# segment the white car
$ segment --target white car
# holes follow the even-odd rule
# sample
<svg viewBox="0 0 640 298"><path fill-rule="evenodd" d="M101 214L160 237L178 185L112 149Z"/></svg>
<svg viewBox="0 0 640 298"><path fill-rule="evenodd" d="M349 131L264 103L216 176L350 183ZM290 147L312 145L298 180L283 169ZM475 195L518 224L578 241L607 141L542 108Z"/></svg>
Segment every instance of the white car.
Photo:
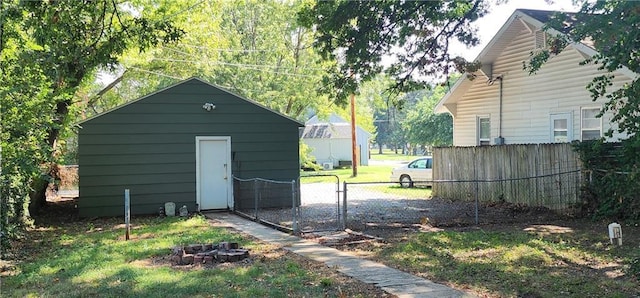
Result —
<svg viewBox="0 0 640 298"><path fill-rule="evenodd" d="M415 182L417 184L431 186L433 161L432 156L424 156L426 157L419 158L412 161L407 164L392 170L390 181L399 182L402 187L406 188L413 187Z"/></svg>

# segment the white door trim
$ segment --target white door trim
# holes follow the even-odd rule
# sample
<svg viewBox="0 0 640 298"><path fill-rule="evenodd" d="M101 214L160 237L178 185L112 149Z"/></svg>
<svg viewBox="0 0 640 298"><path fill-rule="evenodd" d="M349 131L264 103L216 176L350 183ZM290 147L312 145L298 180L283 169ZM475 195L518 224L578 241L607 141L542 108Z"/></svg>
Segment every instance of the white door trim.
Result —
<svg viewBox="0 0 640 298"><path fill-rule="evenodd" d="M226 163L227 191L227 208L234 209L233 192L233 179L231 167L231 136L196 136L196 142L195 140L196 150L196 202L198 205L198 211L200 211L202 205L201 200L200 186L201 180L200 174L201 170L200 157L200 141L226 141L226 152L227 150L225 165Z"/></svg>

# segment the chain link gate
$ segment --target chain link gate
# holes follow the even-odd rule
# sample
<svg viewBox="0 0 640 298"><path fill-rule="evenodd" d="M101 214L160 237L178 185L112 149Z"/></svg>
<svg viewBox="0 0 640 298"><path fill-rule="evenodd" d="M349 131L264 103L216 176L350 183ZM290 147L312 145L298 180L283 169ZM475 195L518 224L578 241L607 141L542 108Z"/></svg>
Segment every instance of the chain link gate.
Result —
<svg viewBox="0 0 640 298"><path fill-rule="evenodd" d="M344 229L344 223L341 219L341 195L339 177L335 175L311 175L300 177L300 195L299 218L299 227L301 232L335 231ZM328 179L332 180L335 179L335 182L327 182Z"/></svg>

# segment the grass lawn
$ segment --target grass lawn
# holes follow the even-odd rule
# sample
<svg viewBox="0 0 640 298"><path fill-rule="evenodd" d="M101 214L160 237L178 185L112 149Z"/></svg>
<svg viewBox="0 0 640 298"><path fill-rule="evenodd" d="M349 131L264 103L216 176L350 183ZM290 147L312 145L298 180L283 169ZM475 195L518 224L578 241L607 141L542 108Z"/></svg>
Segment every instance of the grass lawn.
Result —
<svg viewBox="0 0 640 298"><path fill-rule="evenodd" d="M410 155L405 155L401 154L401 150L398 150L399 154L396 154L394 150L388 149L384 149L381 155L379 152L377 148L372 148L374 149L370 149L371 154L370 158L371 160L382 161L406 161L408 162L419 157L420 156Z"/></svg>
<svg viewBox="0 0 640 298"><path fill-rule="evenodd" d="M389 182L391 171L395 166L387 165L370 165L368 166L358 166L357 169L358 172L356 177L352 177L354 171L350 168L345 168L330 170L325 170L306 172L307 171L300 172L302 177L318 175L330 176L334 175L339 177L340 182ZM374 148L371 152L371 160L380 161L387 161L408 162L420 157L418 156L396 154L391 150L385 149L382 154L378 154L378 150ZM335 182L337 178L333 177L317 177L313 178L303 178L302 183Z"/></svg>
<svg viewBox="0 0 640 298"><path fill-rule="evenodd" d="M361 284L336 273L332 269L316 264L276 247L247 238L221 227L212 227L211 223L201 215L190 218L133 218L132 240L124 241L124 230L120 219L103 219L75 222L46 227L40 227L27 233L26 238L16 244L18 249L13 251L19 259L12 264L1 264L3 268L0 286L0 296L5 297L236 297L323 297L385 295L381 291L370 285ZM199 243L218 243L222 241L238 242L240 246L250 250L251 260L247 262L218 264L214 266L195 265L187 266L172 266L168 259L170 248L176 245Z"/></svg>
<svg viewBox="0 0 640 298"><path fill-rule="evenodd" d="M362 245L348 249L393 267L485 297L640 297L640 237L640 227L632 225L622 228L629 235L624 246L610 246L605 223L595 223L582 220L572 220L552 225L499 225L474 228L403 232L383 243Z"/></svg>
<svg viewBox="0 0 640 298"><path fill-rule="evenodd" d="M390 182L390 177L393 166L378 165L376 166L360 166L356 168L358 172L356 177L352 177L354 171L350 168L346 168L330 170L325 170L313 172L301 172L301 183L316 183L320 182L335 183L337 179L333 176L338 176L340 183L345 181L350 182ZM306 176L316 176L320 175L322 176L310 178Z"/></svg>

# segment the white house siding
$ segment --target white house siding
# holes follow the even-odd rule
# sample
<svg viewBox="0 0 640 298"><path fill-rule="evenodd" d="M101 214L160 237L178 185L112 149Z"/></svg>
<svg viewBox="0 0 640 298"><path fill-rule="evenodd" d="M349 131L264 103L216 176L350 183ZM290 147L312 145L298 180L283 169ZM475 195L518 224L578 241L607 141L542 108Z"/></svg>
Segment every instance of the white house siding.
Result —
<svg viewBox="0 0 640 298"><path fill-rule="evenodd" d="M312 149L311 155L312 155L316 158L316 162L321 165L324 163L329 162L333 163L330 157L331 155L331 145L327 139L302 139L304 143Z"/></svg>
<svg viewBox="0 0 640 298"><path fill-rule="evenodd" d="M515 21L513 25L522 27L519 35L506 47L493 64L493 76L503 75L503 103L502 136L506 144L545 143L551 142L550 114L572 112L573 140L579 140L581 135L581 107L601 107L604 99L593 102L586 88L587 84L596 76L605 73L597 70L597 66L591 65L580 66L579 62L585 57L572 47L568 47L559 55L550 59L535 75L529 75L523 68L523 61L527 61L534 44L534 35L524 28L521 23ZM494 144L494 139L499 136L499 94L500 82L496 81L492 86L487 86L487 78L480 75L473 82L472 86L456 106L454 116L454 146L477 146L476 125L477 116L489 116L491 124L491 144ZM631 79L621 74L616 74L615 83L611 90L615 90ZM611 115L607 114L602 119L602 128L604 132L611 127ZM620 138L620 134L613 137Z"/></svg>
<svg viewBox="0 0 640 298"><path fill-rule="evenodd" d="M369 150L370 150L369 146L369 142L370 134L363 129L359 127L357 127L357 137L356 135L357 140L356 142L359 148L359 163L360 161L359 165L366 166L368 166L369 154Z"/></svg>
<svg viewBox="0 0 640 298"><path fill-rule="evenodd" d="M312 149L311 155L315 157L318 164L332 162L334 166L338 166L340 161L352 161L351 125L344 119L333 112L329 117L328 122L340 128L335 131L322 131L322 136L316 134L320 132L311 133L307 134L309 128L318 125L327 124L320 120L317 115L313 117L306 122L307 127L302 135L302 141ZM359 165L367 166L369 158L369 141L371 134L359 126L356 126L356 143L360 150L360 158Z"/></svg>
<svg viewBox="0 0 640 298"><path fill-rule="evenodd" d="M309 146L312 150L311 155L313 155L316 159L317 164L321 165L325 163L332 163L334 167L338 166L340 161L351 161L352 158L351 153L351 139L303 139L303 142Z"/></svg>

